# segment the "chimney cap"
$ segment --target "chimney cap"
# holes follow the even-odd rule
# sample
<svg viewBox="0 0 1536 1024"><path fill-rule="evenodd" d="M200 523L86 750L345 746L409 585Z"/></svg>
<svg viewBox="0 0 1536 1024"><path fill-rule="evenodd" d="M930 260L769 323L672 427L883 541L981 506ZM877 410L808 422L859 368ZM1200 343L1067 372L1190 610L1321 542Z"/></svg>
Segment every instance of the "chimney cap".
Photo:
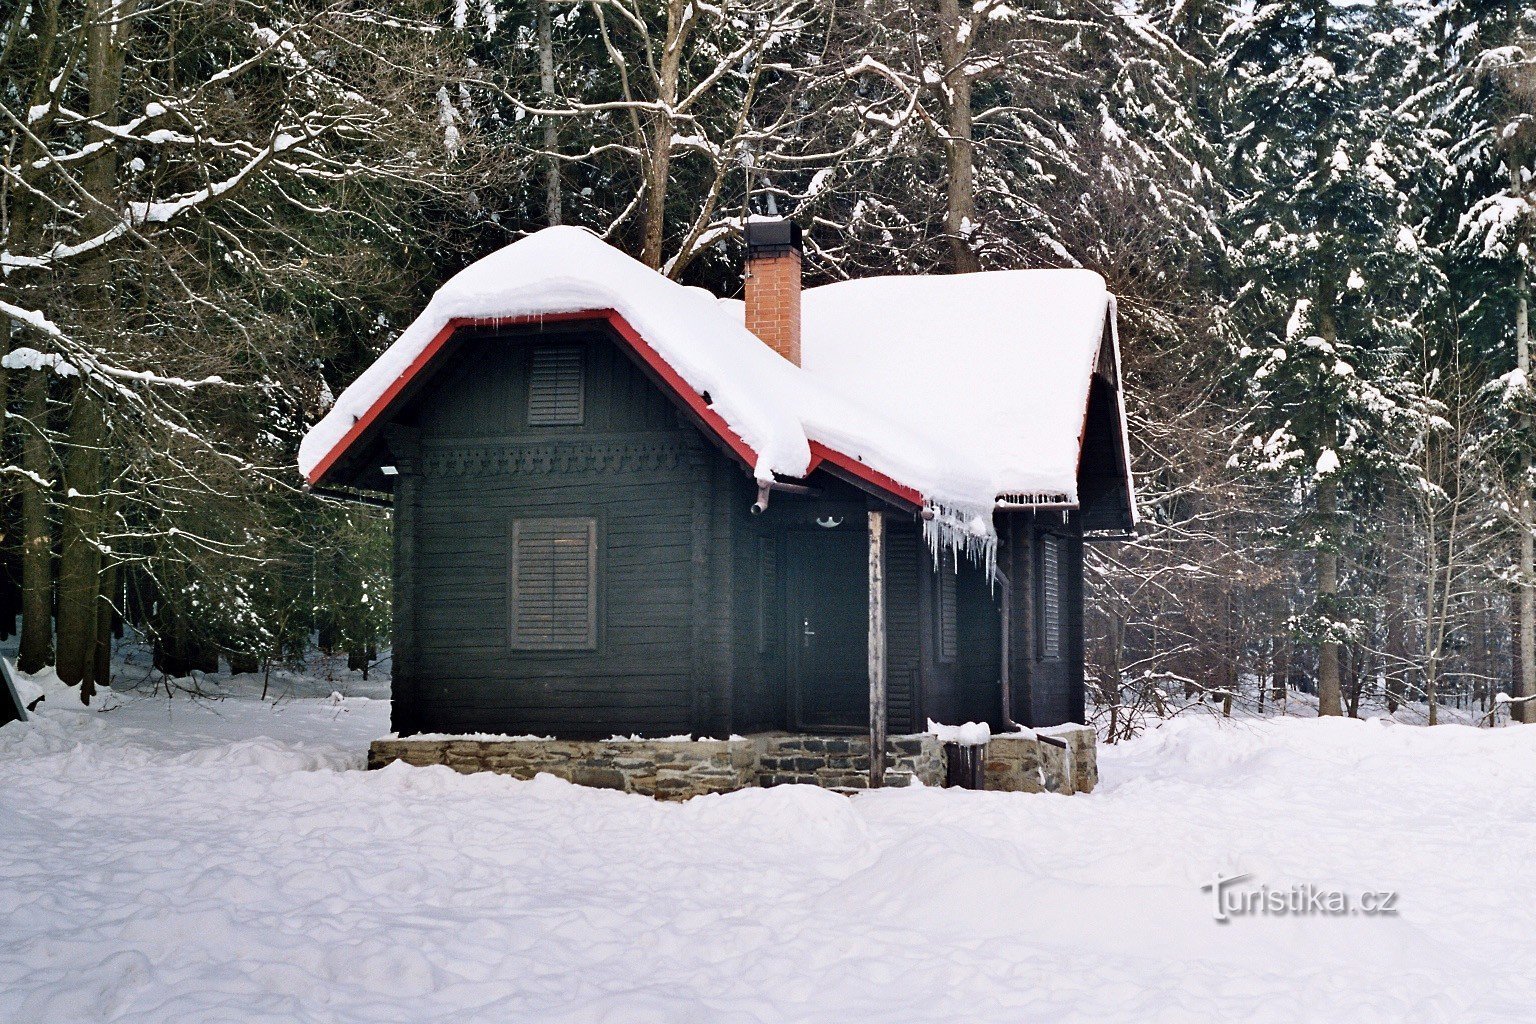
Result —
<svg viewBox="0 0 1536 1024"><path fill-rule="evenodd" d="M798 253L802 251L802 232L798 223L784 218L766 218L754 217L747 220L744 233L749 258L778 256L793 251Z"/></svg>

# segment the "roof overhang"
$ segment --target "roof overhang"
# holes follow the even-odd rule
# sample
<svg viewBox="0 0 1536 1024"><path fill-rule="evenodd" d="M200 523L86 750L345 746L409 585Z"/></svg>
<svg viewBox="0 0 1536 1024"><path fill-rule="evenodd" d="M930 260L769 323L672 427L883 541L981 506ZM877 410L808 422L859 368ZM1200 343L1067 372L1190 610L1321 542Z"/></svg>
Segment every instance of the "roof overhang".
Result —
<svg viewBox="0 0 1536 1024"><path fill-rule="evenodd" d="M593 309L583 311L501 318L455 318L448 321L404 370L315 465L306 479L312 487L337 483L331 477L345 462L347 455L372 441L403 405L415 387L459 332L474 329L497 329L583 323L607 325L625 349L660 387L680 404L698 426L751 473L759 465L758 453L728 426L724 418L614 309ZM926 504L920 492L819 441L810 441L811 460L806 476L821 468L902 509L917 512Z"/></svg>

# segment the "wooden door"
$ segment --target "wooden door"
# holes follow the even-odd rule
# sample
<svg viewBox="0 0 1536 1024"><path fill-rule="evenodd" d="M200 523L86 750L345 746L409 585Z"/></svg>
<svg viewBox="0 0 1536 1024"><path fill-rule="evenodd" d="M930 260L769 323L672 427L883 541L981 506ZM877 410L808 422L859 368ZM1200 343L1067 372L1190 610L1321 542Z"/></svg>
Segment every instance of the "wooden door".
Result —
<svg viewBox="0 0 1536 1024"><path fill-rule="evenodd" d="M792 728L803 731L863 731L869 727L867 635L868 624L867 541L861 521L851 518L834 527L790 531L786 537L788 643Z"/></svg>

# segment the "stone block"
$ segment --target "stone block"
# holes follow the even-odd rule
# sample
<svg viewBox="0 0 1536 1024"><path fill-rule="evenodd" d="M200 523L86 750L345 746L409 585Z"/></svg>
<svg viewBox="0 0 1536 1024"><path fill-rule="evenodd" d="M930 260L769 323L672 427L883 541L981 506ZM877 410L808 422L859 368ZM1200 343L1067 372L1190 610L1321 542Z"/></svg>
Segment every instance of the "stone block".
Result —
<svg viewBox="0 0 1536 1024"><path fill-rule="evenodd" d="M1078 724L1069 724L1040 730L1043 734L1053 736L1068 743L1071 756L1071 793L1088 793L1094 789L1098 781L1096 750L1096 732L1092 727Z"/></svg>
<svg viewBox="0 0 1536 1024"><path fill-rule="evenodd" d="M1039 730L1040 734L1059 739L1067 744L1065 749L1053 744L1039 742L1030 734L1018 736L994 735L985 754L985 788L991 790L1022 792L1052 792L1068 794L1091 791L1097 781L1096 760L1096 737L1092 727L1069 725Z"/></svg>
<svg viewBox="0 0 1536 1024"><path fill-rule="evenodd" d="M616 768L602 768L583 765L571 769L568 780L575 784L597 788L623 790L627 788L625 774Z"/></svg>

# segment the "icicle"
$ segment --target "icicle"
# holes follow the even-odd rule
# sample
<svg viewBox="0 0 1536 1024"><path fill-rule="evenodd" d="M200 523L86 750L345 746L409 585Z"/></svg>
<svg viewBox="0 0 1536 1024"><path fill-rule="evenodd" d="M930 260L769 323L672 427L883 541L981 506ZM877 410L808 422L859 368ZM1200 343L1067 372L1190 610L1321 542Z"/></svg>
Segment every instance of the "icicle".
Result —
<svg viewBox="0 0 1536 1024"><path fill-rule="evenodd" d="M970 505L954 505L930 501L926 506L931 515L923 523L924 535L938 565L945 550L949 551L956 561L963 555L974 564L984 569L989 580L995 578L997 537L990 506Z"/></svg>

